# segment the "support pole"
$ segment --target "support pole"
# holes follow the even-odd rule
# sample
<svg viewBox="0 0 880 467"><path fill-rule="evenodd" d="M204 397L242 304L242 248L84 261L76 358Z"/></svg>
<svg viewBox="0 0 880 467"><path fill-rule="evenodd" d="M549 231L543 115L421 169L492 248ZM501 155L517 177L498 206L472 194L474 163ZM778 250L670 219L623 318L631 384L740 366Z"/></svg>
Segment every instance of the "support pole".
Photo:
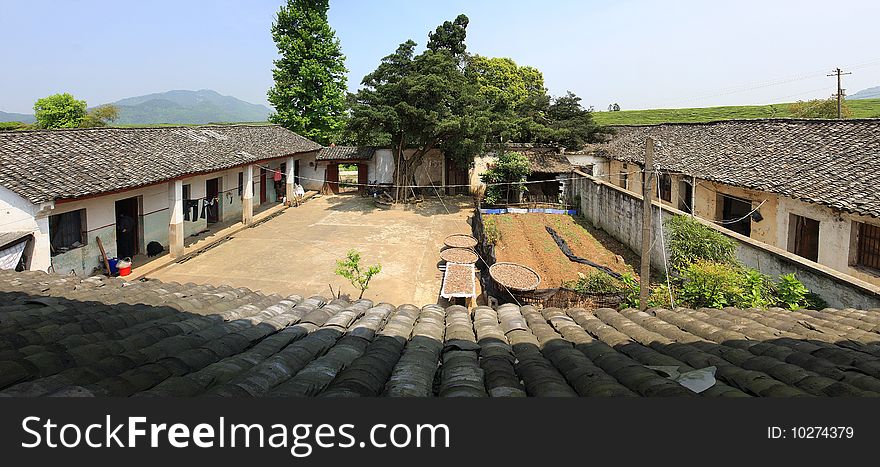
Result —
<svg viewBox="0 0 880 467"><path fill-rule="evenodd" d="M652 200L654 189L654 167L653 163L654 141L650 136L646 141L642 192L643 202L642 234L640 279L639 294L639 309L643 311L647 309L650 287L652 222Z"/></svg>
<svg viewBox="0 0 880 467"><path fill-rule="evenodd" d="M251 225L253 222L253 200L254 192L253 187L254 183L253 179L254 169L254 165L247 165L244 174L244 191L242 201L242 222L246 225Z"/></svg>
<svg viewBox="0 0 880 467"><path fill-rule="evenodd" d="M183 203L182 180L174 180L169 182L169 205L170 211L169 234L169 253L171 258L178 258L183 254L184 248L184 229L183 220L184 216L183 207Z"/></svg>

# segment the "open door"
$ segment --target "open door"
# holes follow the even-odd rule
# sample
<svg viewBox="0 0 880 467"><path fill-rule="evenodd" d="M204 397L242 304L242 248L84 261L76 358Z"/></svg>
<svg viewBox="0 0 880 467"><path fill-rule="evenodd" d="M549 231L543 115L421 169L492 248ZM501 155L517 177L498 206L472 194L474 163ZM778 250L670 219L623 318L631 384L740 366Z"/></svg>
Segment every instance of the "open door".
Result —
<svg viewBox="0 0 880 467"><path fill-rule="evenodd" d="M116 250L118 258L130 258L139 253L140 233L140 226L139 197L133 197L121 200L115 202L116 228Z"/></svg>
<svg viewBox="0 0 880 467"><path fill-rule="evenodd" d="M260 188L259 192L260 198L260 204L266 203L267 199L267 191L266 186L268 182L267 175L267 170L264 168L260 168L260 175L259 179L260 183Z"/></svg>
<svg viewBox="0 0 880 467"><path fill-rule="evenodd" d="M358 175L357 179L358 187L358 192L361 194L365 194L366 186L369 182L368 177L368 165L364 164L358 164Z"/></svg>
<svg viewBox="0 0 880 467"><path fill-rule="evenodd" d="M209 202L216 199L217 201L206 210L206 219L208 224L218 223L220 219L220 205L219 201L220 185L220 177L206 180L206 195Z"/></svg>
<svg viewBox="0 0 880 467"><path fill-rule="evenodd" d="M790 214L789 225L789 237L788 250L797 255L815 262L818 261L819 237L819 230L820 222L816 220L793 214Z"/></svg>
<svg viewBox="0 0 880 467"><path fill-rule="evenodd" d="M328 164L326 172L326 178L330 191L334 194L339 194L339 164L332 163Z"/></svg>

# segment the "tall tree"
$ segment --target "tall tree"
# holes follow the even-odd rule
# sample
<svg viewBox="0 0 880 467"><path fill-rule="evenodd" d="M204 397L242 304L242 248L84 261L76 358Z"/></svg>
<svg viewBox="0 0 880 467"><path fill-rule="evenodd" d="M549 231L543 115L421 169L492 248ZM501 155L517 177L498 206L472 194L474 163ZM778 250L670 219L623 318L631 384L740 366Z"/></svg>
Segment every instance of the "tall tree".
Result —
<svg viewBox="0 0 880 467"><path fill-rule="evenodd" d="M36 122L38 127L47 129L64 128L72 128L79 127L85 118L87 105L85 100L78 100L68 93L50 95L40 99L35 102L34 107Z"/></svg>
<svg viewBox="0 0 880 467"><path fill-rule="evenodd" d="M468 79L464 72L466 53L465 41L468 18L461 14L453 21L447 21L430 33L426 51L415 55L416 42L409 40L402 43L394 53L383 58L378 68L363 79L363 86L352 98L350 129L361 139L376 140L379 133L390 143L394 154L395 168L394 180L397 186L414 184L416 173L427 153L436 148L442 149L447 156L462 163L469 163L473 156L482 150L489 125L488 111L479 98L475 82ZM398 189L396 198L403 201L411 195L412 191Z"/></svg>
<svg viewBox="0 0 880 467"><path fill-rule="evenodd" d="M581 98L570 91L566 95L554 98L548 109L547 115L551 132L542 142L558 144L568 149L575 150L582 148L585 144L595 141L599 133L608 133L608 129L597 126L593 120L591 111L583 108L581 104Z"/></svg>
<svg viewBox="0 0 880 467"><path fill-rule="evenodd" d="M106 104L90 109L80 124L81 127L102 127L118 119L119 113L119 109L114 105L110 104Z"/></svg>
<svg viewBox="0 0 880 467"><path fill-rule="evenodd" d="M271 121L325 145L335 141L339 136L344 126L346 106L346 70L340 44L328 22L329 0L288 0L287 5L281 8L272 27L272 35L281 57L274 61L275 67L273 74L275 84L268 92L268 99L275 108L275 113L270 116Z"/></svg>

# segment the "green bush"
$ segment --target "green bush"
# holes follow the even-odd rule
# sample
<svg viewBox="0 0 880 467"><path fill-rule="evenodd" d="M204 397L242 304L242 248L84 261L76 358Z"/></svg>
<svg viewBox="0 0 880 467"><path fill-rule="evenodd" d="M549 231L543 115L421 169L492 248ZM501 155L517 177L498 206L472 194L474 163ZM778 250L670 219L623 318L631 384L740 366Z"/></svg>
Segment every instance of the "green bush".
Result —
<svg viewBox="0 0 880 467"><path fill-rule="evenodd" d="M495 219L489 216L483 216L484 233L489 244L495 245L499 242L502 237L501 231L498 228L497 223Z"/></svg>
<svg viewBox="0 0 880 467"><path fill-rule="evenodd" d="M734 306L744 294L744 290L742 286L742 276L740 272L729 265L705 260L698 260L683 272L683 284L681 288L681 299L692 307L722 308L728 306Z"/></svg>
<svg viewBox="0 0 880 467"><path fill-rule="evenodd" d="M621 305L622 308L638 308L640 304L639 301L639 282L632 273L623 273L621 279L623 286L623 299Z"/></svg>
<svg viewBox="0 0 880 467"><path fill-rule="evenodd" d="M563 284L564 287L570 288L582 293L608 293L621 292L624 288L622 283L603 271L593 271L586 275L579 273L579 277L577 281L570 281Z"/></svg>
<svg viewBox="0 0 880 467"><path fill-rule="evenodd" d="M485 203L490 205L497 204L501 202L511 202L508 198L510 194L519 191L526 191L525 185L515 183L521 181L531 173L529 158L523 154L515 152L504 152L498 157L496 162L487 170L481 176L482 181L490 185L486 191L484 199ZM493 185L502 183L505 185Z"/></svg>
<svg viewBox="0 0 880 467"><path fill-rule="evenodd" d="M671 309L674 305L670 300L670 296L669 287L665 282L651 287L648 303L648 307L654 308L659 307ZM674 287L672 295L674 297L676 293Z"/></svg>
<svg viewBox="0 0 880 467"><path fill-rule="evenodd" d="M773 303L774 299L773 294L773 285L769 278L756 270L748 268L742 268L742 281L743 295L736 305L745 308L765 308Z"/></svg>
<svg viewBox="0 0 880 467"><path fill-rule="evenodd" d="M777 286L777 304L792 310L797 310L803 308L807 305L807 296L811 292L796 278L794 272L780 276Z"/></svg>
<svg viewBox="0 0 880 467"><path fill-rule="evenodd" d="M689 216L671 216L663 222L666 229L666 246L669 253L669 264L672 269L681 273L685 271L693 264L701 260L715 263L732 265L737 263L735 256L736 242L721 233L706 226Z"/></svg>

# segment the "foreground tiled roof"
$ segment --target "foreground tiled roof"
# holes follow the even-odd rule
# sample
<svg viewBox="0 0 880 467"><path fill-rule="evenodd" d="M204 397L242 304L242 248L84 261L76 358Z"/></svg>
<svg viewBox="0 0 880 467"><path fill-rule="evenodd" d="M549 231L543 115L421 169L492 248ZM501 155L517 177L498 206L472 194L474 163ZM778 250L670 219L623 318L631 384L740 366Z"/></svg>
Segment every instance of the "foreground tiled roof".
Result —
<svg viewBox="0 0 880 467"><path fill-rule="evenodd" d="M264 295L244 289L151 281L128 283L121 280L0 271L0 395L5 396L375 396L684 396L707 397L786 396L877 396L880 392L880 311L835 310L790 312L781 310L629 310L537 309L527 306L478 307L470 312L462 307L429 305L421 308L313 297ZM671 367L682 373L715 365L717 384L698 394L649 367Z"/></svg>
<svg viewBox="0 0 880 467"><path fill-rule="evenodd" d="M355 147L351 146L331 146L329 147L322 147L316 158L318 160L371 160L377 148L368 146L359 146Z"/></svg>
<svg viewBox="0 0 880 467"><path fill-rule="evenodd" d="M665 124L653 126L616 127L617 134L607 146L608 154L615 159L642 163L646 137L650 136L662 144L655 151L655 162L660 168L722 183L771 192L855 213L880 217L880 133L880 119L846 120L774 120L731 121L695 124Z"/></svg>
<svg viewBox="0 0 880 467"><path fill-rule="evenodd" d="M319 149L320 145L276 125L209 125L194 127L113 128L0 132L0 184L32 202L36 203L62 198L72 198L147 185L187 175L221 170L251 162Z"/></svg>

